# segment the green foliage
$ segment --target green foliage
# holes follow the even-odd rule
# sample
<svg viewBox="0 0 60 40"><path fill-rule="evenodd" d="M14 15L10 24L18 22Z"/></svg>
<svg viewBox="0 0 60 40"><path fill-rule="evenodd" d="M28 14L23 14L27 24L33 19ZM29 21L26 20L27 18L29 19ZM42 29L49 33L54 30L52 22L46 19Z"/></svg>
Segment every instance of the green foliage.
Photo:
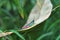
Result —
<svg viewBox="0 0 60 40"><path fill-rule="evenodd" d="M23 40L25 40L25 38L15 30L12 30L10 31L14 33L21 38Z"/></svg>
<svg viewBox="0 0 60 40"><path fill-rule="evenodd" d="M21 28L25 23L31 10L35 4L35 0L0 0L0 32L5 32L13 30L12 32L15 32L13 34L3 37L0 38L0 40L60 40L60 0L51 0L51 1L53 5L53 10L51 15L47 20L40 24L31 29L30 30L17 32L17 30L20 30Z"/></svg>

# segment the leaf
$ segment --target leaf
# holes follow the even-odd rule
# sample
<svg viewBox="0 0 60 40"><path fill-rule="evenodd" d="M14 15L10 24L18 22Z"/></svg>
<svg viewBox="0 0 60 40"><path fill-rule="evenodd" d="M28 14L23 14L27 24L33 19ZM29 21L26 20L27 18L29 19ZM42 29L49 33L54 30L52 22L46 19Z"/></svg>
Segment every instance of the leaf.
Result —
<svg viewBox="0 0 60 40"><path fill-rule="evenodd" d="M41 1L41 0L37 0L37 4L33 7L32 11L31 11L28 19L25 25L22 27L23 30L26 30L29 29L39 24L47 19L50 15L51 14L52 8L53 7L50 0L47 1L47 0L44 1L44 0ZM34 20L34 24L31 26L28 25L29 24ZM28 25L28 26L27 25Z"/></svg>

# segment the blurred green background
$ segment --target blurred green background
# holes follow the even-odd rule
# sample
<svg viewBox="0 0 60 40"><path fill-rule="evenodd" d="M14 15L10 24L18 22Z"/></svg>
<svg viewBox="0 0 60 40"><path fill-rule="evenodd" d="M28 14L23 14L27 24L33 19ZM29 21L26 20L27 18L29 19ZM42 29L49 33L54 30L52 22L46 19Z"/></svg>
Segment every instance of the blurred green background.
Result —
<svg viewBox="0 0 60 40"><path fill-rule="evenodd" d="M5 36L6 37L1 37L0 40L60 40L60 0L51 0L51 1L53 5L53 10L51 15L47 20L40 24L29 30L25 31L18 32L16 31L21 29L21 28L25 23L28 17L31 10L35 4L36 2L36 0L0 0L0 32L5 32L13 30L11 31L14 32L13 34Z"/></svg>

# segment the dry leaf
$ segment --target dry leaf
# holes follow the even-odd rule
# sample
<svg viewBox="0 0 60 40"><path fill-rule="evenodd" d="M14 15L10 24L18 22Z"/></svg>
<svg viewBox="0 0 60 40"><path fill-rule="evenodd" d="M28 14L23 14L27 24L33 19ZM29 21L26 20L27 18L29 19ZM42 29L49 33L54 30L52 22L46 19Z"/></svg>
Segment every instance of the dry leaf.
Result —
<svg viewBox="0 0 60 40"><path fill-rule="evenodd" d="M32 10L26 23L22 28L22 30L26 30L31 28L39 24L47 19L50 15L53 7L50 0L37 0L37 2L33 9Z"/></svg>

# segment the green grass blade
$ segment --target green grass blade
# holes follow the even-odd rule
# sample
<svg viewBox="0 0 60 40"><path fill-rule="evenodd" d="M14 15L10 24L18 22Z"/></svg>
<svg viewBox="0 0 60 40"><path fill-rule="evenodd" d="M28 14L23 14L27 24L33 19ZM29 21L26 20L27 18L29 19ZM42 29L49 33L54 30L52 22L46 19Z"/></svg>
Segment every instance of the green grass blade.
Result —
<svg viewBox="0 0 60 40"><path fill-rule="evenodd" d="M60 34L56 39L56 40L60 40Z"/></svg>
<svg viewBox="0 0 60 40"><path fill-rule="evenodd" d="M15 30L11 30L11 32L15 33L18 37L19 35L19 39L20 38L23 40L25 40L25 38L20 34L16 31Z"/></svg>
<svg viewBox="0 0 60 40"><path fill-rule="evenodd" d="M48 31L50 30L58 23L60 23L60 19L56 21L48 28L47 32Z"/></svg>
<svg viewBox="0 0 60 40"><path fill-rule="evenodd" d="M44 34L37 38L37 40L40 40L47 36L51 36L53 33L54 32L50 32L45 34Z"/></svg>

